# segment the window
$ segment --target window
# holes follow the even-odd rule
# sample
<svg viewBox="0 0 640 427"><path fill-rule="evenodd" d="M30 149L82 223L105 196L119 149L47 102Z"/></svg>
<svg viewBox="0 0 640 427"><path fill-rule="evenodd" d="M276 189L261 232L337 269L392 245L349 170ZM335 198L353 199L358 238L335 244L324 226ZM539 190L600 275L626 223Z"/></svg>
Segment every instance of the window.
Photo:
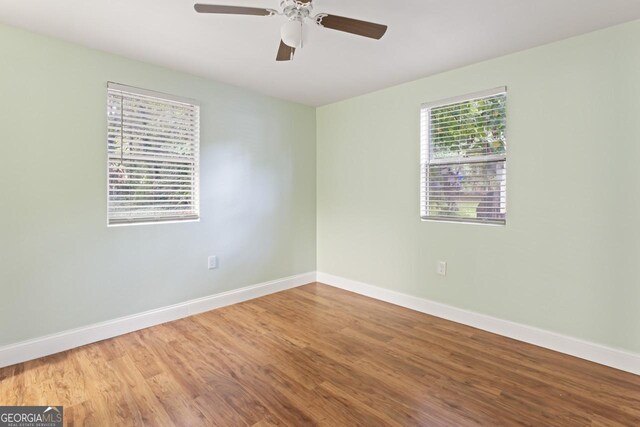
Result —
<svg viewBox="0 0 640 427"><path fill-rule="evenodd" d="M421 109L421 218L425 220L437 220L491 224L505 224L506 218L506 87L440 102L424 104Z"/></svg>
<svg viewBox="0 0 640 427"><path fill-rule="evenodd" d="M151 223L173 221L197 220L199 216L198 175L199 171L199 107L194 101L112 83L108 83L107 93L108 207L108 225Z"/></svg>

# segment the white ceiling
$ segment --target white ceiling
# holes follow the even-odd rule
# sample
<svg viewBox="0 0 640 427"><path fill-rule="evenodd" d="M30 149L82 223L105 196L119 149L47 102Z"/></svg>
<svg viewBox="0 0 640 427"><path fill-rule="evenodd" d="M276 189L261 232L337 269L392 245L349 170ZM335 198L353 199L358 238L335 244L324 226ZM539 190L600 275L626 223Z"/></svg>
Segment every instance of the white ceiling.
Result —
<svg viewBox="0 0 640 427"><path fill-rule="evenodd" d="M304 49L300 50L292 62L276 62L275 57L279 42L279 27L287 19L281 16L267 17L196 14L193 8L194 0L0 0L0 22L56 37L91 47L244 87L273 96L315 106L329 103L476 62L635 19L640 18L640 0L313 0L316 13L323 12L386 24L390 27L382 40L377 41L331 30L311 26ZM278 8L279 0L198 0L204 3Z"/></svg>

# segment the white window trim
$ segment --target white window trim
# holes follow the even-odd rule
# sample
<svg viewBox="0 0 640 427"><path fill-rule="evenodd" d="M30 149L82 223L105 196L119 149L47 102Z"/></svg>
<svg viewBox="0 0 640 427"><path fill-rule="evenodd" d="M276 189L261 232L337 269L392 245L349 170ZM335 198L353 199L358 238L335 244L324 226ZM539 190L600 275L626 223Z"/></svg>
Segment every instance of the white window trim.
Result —
<svg viewBox="0 0 640 427"><path fill-rule="evenodd" d="M178 96L157 91L154 91L137 87L122 84L109 81L107 84L107 88L112 90L121 91L132 93L149 97L158 98L162 100L167 100L180 103L188 104L200 107L200 103L198 100L190 98Z"/></svg>
<svg viewBox="0 0 640 427"><path fill-rule="evenodd" d="M471 158L463 160L457 159L435 159L429 162L430 138L430 134L424 135L424 129L430 130L430 114L426 114L426 122L424 122L423 110L429 109L498 95L507 93L507 86L501 86L495 88L429 102L422 103L420 107L420 176L420 193L419 197L420 209L420 221L425 222L444 223L489 226L506 227L506 219L502 223L491 221L487 221L450 218L438 218L428 216L427 207L427 172L429 165L445 164L468 163L474 162L485 163L489 161L504 161L506 168L507 156L507 152L503 155L485 156L478 160ZM505 190L504 198L507 203L507 191Z"/></svg>
<svg viewBox="0 0 640 427"><path fill-rule="evenodd" d="M110 160L107 147L106 163L106 174L107 172L106 187L107 200L106 207L106 224L108 228L115 227L142 226L146 225L183 223L196 222L200 222L200 175L199 171L200 155L200 102L194 99L136 87L108 81L106 95L108 100L108 90L121 91L153 98L191 105L196 107L198 111L198 124L194 134L195 160L195 167L193 179L194 185L195 213L194 215L179 216L141 219L122 220L115 222L111 222L109 215L109 207L110 203L109 192L109 182ZM108 114L107 116L107 129L108 127ZM108 136L107 138L107 145L108 147Z"/></svg>

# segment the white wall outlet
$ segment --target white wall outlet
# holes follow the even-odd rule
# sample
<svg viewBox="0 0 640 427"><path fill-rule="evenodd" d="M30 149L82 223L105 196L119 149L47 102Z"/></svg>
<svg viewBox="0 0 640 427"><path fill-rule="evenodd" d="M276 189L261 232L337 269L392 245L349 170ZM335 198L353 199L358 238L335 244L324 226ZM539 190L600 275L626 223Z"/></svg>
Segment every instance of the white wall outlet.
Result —
<svg viewBox="0 0 640 427"><path fill-rule="evenodd" d="M447 262L445 261L439 261L438 264L437 268L437 272L439 275L446 276L447 268Z"/></svg>
<svg viewBox="0 0 640 427"><path fill-rule="evenodd" d="M208 269L210 270L219 268L218 267L218 257L216 256L209 256L208 259Z"/></svg>

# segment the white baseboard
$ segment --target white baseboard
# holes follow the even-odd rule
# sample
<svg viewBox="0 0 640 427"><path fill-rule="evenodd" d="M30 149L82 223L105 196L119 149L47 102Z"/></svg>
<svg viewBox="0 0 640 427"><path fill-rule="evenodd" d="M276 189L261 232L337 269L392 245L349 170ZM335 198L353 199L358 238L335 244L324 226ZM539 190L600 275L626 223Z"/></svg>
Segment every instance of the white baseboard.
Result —
<svg viewBox="0 0 640 427"><path fill-rule="evenodd" d="M270 281L181 303L75 329L9 345L0 347L0 367L4 367L45 356L131 332L193 315L299 286L315 281L316 276L315 272L303 274Z"/></svg>
<svg viewBox="0 0 640 427"><path fill-rule="evenodd" d="M378 287L360 282L324 273L317 272L317 281L329 285L438 317L542 347L621 370L640 375L640 355L613 348L525 325L461 309L444 304Z"/></svg>
<svg viewBox="0 0 640 427"><path fill-rule="evenodd" d="M539 346L635 374L640 375L640 355L525 325L461 309L444 304L356 281L320 272L312 272L275 280L197 299L141 313L0 347L0 368L67 350L120 335L266 295L296 287L316 281L400 306Z"/></svg>

